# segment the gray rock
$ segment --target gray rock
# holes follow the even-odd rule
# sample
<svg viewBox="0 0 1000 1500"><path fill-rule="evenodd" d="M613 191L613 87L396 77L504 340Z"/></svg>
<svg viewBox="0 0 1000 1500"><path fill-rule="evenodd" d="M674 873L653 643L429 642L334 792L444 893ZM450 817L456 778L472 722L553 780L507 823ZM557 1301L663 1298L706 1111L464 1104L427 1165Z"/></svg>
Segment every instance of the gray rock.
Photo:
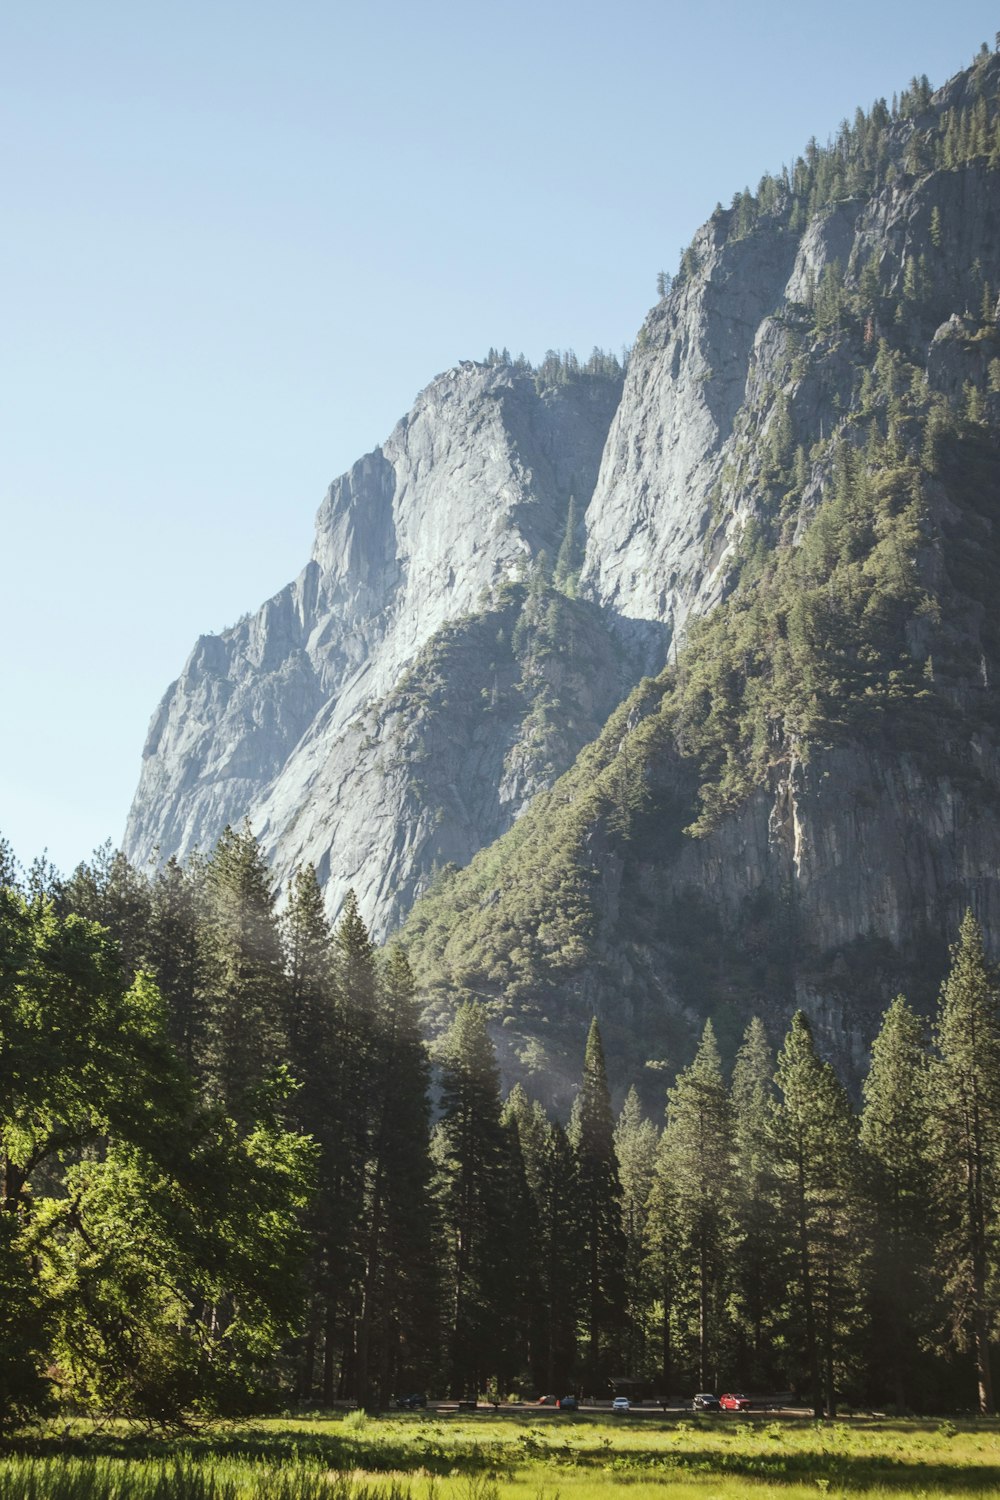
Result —
<svg viewBox="0 0 1000 1500"><path fill-rule="evenodd" d="M358 886L365 918L380 935L400 910L394 882L404 889L428 876L434 861L448 847L464 856L500 831L530 794L564 768L583 742L578 733L567 736L559 759L520 781L517 796L499 794L508 744L495 755L494 815L455 812L463 831L451 830L447 798L427 867L421 864L426 817L407 822L416 766L386 779L384 753L352 757L364 715L387 699L428 642L450 622L472 616L503 585L524 575L542 550L554 559L562 539L570 493L586 506L620 388L613 379L586 377L539 391L530 372L464 363L433 380L385 443L333 483L319 511L312 559L297 580L232 629L199 640L181 676L168 690L151 723L123 846L136 862L210 849L225 825L250 818L282 882L297 863L310 858L327 878L332 914L349 884ZM595 701L617 700L626 685L616 659L606 652L609 676ZM486 711L480 698L457 705L462 722ZM595 733L600 723L585 714L579 722Z"/></svg>

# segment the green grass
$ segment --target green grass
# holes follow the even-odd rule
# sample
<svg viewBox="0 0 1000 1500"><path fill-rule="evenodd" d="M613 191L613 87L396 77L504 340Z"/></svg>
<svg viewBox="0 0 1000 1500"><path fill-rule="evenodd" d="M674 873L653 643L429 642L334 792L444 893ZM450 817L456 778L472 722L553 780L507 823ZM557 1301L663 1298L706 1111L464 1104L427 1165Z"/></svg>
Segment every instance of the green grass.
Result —
<svg viewBox="0 0 1000 1500"><path fill-rule="evenodd" d="M848 1419L832 1423L737 1418L680 1420L649 1416L622 1419L521 1415L456 1418L423 1413L388 1418L336 1417L255 1421L173 1438L141 1436L122 1429L45 1429L0 1454L0 1500L591 1500L625 1485L630 1500L734 1500L740 1496L792 1500L819 1495L916 1497L1000 1495L1000 1426L992 1421L953 1423Z"/></svg>

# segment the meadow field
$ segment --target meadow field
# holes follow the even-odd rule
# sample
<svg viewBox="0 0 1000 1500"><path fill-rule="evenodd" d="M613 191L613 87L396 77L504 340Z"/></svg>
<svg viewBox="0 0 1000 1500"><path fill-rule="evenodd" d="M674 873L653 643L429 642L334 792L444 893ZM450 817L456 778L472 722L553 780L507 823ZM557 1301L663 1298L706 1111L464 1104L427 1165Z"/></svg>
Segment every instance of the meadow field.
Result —
<svg viewBox="0 0 1000 1500"><path fill-rule="evenodd" d="M760 1417L675 1418L645 1415L615 1419L601 1415L408 1413L381 1418L355 1412L327 1417L270 1419L227 1425L173 1438L82 1425L44 1428L0 1452L0 1500L592 1500L624 1485L630 1500L779 1500L815 1500L816 1494L890 1497L1000 1496L1000 1426L997 1422L848 1419L831 1422Z"/></svg>

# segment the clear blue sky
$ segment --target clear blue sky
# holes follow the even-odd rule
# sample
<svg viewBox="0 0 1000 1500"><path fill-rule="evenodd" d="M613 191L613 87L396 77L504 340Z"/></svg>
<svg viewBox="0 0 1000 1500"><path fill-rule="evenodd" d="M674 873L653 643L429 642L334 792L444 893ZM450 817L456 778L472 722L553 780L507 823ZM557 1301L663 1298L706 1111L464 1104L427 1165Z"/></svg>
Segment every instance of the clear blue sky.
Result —
<svg viewBox="0 0 1000 1500"><path fill-rule="evenodd" d="M510 0L505 5L403 0L138 4L133 0L38 0L4 7L0 37L0 287L0 570L4 623L0 689L0 826L25 862L44 847L67 869L105 838L120 839L150 714L199 633L222 628L282 586L308 559L314 511L329 480L382 439L438 370L503 343L536 359L548 348L619 347L633 338L665 269L716 204L798 153L812 133L824 139L846 115L926 71L935 87L967 62L999 24L995 7L973 0L946 5L900 0L842 0L838 5Z"/></svg>

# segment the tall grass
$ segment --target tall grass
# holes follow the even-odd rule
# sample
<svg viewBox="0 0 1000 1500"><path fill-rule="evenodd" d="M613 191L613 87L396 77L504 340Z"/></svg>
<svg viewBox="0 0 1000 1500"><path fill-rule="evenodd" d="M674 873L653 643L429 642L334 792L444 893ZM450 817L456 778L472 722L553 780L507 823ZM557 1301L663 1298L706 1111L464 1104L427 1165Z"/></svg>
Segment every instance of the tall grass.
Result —
<svg viewBox="0 0 1000 1500"><path fill-rule="evenodd" d="M232 1459L201 1460L185 1456L164 1460L152 1458L129 1460L114 1458L13 1458L0 1463L0 1500L410 1500L410 1485L394 1478L372 1481L359 1476L292 1464L273 1469Z"/></svg>

